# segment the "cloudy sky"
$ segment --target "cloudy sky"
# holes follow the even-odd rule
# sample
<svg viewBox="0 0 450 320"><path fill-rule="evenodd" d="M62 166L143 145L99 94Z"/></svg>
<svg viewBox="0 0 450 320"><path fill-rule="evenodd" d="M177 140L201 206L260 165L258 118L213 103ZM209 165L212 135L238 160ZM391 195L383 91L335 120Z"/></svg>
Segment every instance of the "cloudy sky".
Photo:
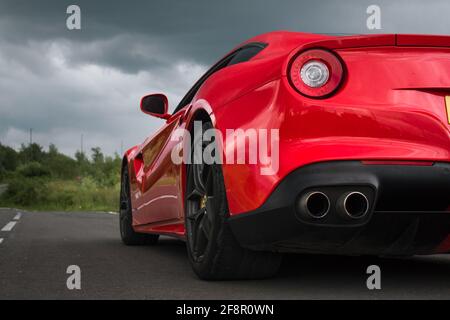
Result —
<svg viewBox="0 0 450 320"><path fill-rule="evenodd" d="M405 0L304 1L226 0L179 1L171 0L123 1L39 0L0 0L0 142L17 148L29 141L29 128L33 128L33 141L46 147L52 142L63 152L72 156L80 146L80 136L84 135L84 149L99 146L108 154L121 151L122 141L125 148L138 143L162 125L162 121L139 113L138 100L146 93L163 92L168 95L172 110L197 78L212 64L237 44L254 35L275 30L287 30L322 33L375 33L366 28L366 8L372 4L380 5L382 28L376 33L423 33L450 34L450 2L446 0L439 1ZM72 3L81 7L81 30L67 30L66 25L66 9Z"/></svg>

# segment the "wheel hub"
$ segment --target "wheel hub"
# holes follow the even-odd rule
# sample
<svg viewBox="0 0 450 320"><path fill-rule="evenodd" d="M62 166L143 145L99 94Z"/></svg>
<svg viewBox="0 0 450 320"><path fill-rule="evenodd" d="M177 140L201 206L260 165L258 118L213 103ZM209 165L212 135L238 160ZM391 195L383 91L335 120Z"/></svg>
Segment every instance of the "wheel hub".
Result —
<svg viewBox="0 0 450 320"><path fill-rule="evenodd" d="M206 207L207 197L206 195L205 195L201 197L200 200L200 208L202 209Z"/></svg>

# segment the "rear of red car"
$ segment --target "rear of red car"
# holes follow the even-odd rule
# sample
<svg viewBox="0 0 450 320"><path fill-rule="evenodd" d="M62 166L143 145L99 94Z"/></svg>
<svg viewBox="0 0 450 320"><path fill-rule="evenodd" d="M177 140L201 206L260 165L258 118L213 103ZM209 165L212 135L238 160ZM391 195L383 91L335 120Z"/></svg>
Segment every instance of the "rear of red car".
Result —
<svg viewBox="0 0 450 320"><path fill-rule="evenodd" d="M279 128L280 144L279 170L275 176L263 177L250 167L239 173L246 178L244 187L233 188L233 180L227 170L233 169L224 165L224 174L228 189L235 192L228 194L231 215L230 224L240 243L249 248L279 251L321 252L328 253L394 255L427 254L450 251L450 37L415 35L380 35L321 39L303 44L291 51L282 67L282 75L242 99L257 101L260 107L278 115L268 122L271 127ZM266 99L260 93L265 90L271 92ZM326 85L316 85L313 81L321 81L321 76ZM227 111L240 104L235 100Z"/></svg>

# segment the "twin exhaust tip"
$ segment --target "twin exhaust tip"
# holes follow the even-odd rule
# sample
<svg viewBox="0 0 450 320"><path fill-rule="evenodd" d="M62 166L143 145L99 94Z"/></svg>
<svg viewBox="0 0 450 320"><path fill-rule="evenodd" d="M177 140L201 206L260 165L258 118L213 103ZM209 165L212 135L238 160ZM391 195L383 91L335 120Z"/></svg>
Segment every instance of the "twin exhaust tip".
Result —
<svg viewBox="0 0 450 320"><path fill-rule="evenodd" d="M345 218L358 219L362 218L368 213L370 204L368 199L363 193L355 191L350 191L352 192L347 192L342 195L339 199L337 203L337 212Z"/></svg>
<svg viewBox="0 0 450 320"><path fill-rule="evenodd" d="M313 191L307 193L301 197L299 203L300 209L300 213L308 214L309 218L319 219L325 217L328 213L330 209L330 201L327 195L322 192L318 191Z"/></svg>
<svg viewBox="0 0 450 320"><path fill-rule="evenodd" d="M349 191L341 195L338 199L336 205L336 211L343 219L361 219L369 212L370 204L367 196L360 192L356 191ZM310 191L303 195L299 200L298 204L299 214L305 218L322 219L330 212L331 204L329 197L324 192L318 191Z"/></svg>

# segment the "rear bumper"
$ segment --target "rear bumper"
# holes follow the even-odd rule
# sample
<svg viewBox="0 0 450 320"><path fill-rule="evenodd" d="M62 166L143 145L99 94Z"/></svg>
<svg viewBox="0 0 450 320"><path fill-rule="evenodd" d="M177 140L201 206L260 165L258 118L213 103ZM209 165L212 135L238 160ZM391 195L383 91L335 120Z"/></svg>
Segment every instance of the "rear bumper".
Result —
<svg viewBox="0 0 450 320"><path fill-rule="evenodd" d="M287 175L263 205L254 211L230 217L229 222L231 229L242 246L257 250L267 250L285 252L307 252L341 254L409 255L438 253L437 247L442 253L450 250L442 245L450 233L450 163L435 163L431 165L367 165L357 161L337 161L312 164L302 167ZM339 215L336 203L342 194L354 190L366 194L370 204L366 215L359 219L348 220ZM318 219L305 219L298 205L299 198L308 191L321 191L328 195L330 200L330 210L325 217Z"/></svg>

